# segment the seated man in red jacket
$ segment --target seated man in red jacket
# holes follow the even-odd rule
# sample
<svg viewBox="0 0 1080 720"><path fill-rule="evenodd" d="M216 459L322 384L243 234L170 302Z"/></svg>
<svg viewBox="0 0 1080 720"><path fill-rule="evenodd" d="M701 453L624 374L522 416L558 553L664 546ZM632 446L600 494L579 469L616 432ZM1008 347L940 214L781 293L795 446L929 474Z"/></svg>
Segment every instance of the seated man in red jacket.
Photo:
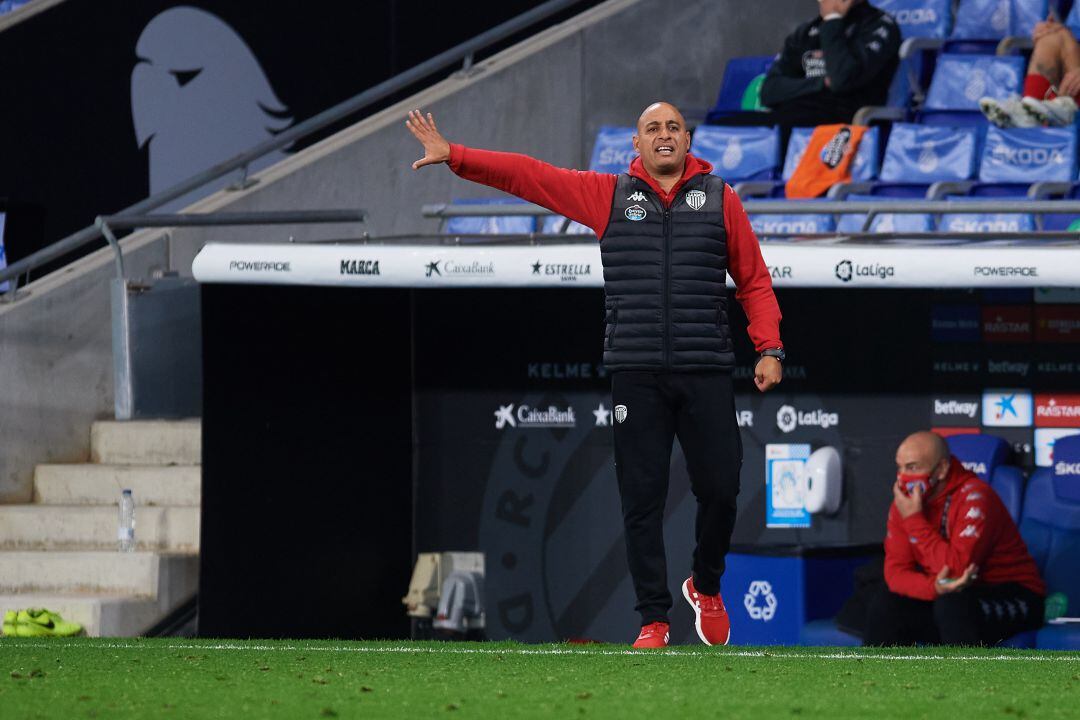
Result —
<svg viewBox="0 0 1080 720"><path fill-rule="evenodd" d="M897 475L887 526L884 573L887 585L871 600L865 645L940 643L955 645L993 644L1022 631L1037 629L1043 622L1045 587L1039 572L1006 508L992 488L952 457L944 440L932 432L918 432L906 438L896 453Z"/></svg>
<svg viewBox="0 0 1080 720"><path fill-rule="evenodd" d="M673 440L678 436L686 457L691 487L698 503L691 575L682 584L682 595L694 612L697 635L707 644L727 644L731 625L719 590L737 511L742 445L735 417L732 377L735 360L725 281L730 273L749 321L748 332L760 354L755 364L755 386L764 393L781 381L784 352L779 330L781 315L763 257L742 205L732 189L712 173L712 165L689 154L691 137L682 114L672 104L660 102L648 106L639 118L633 143L638 155L622 175L561 169L525 155L482 150L449 143L439 132L431 114L411 113L406 125L425 149L414 168L445 163L460 177L517 195L591 228L599 238L605 285L606 325L603 360L612 377L614 458L623 512L628 563L642 620L635 648L654 648L668 645L672 596L668 586L663 524Z"/></svg>

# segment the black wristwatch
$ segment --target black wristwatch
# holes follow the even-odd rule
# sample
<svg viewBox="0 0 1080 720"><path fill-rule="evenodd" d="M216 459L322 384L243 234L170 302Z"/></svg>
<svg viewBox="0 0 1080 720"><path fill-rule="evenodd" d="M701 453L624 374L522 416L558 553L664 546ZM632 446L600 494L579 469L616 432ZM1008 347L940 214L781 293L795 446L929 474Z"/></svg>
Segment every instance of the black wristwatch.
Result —
<svg viewBox="0 0 1080 720"><path fill-rule="evenodd" d="M782 363L786 360L786 354L783 348L773 348L771 349L767 349L762 351L759 358L768 356L775 358Z"/></svg>

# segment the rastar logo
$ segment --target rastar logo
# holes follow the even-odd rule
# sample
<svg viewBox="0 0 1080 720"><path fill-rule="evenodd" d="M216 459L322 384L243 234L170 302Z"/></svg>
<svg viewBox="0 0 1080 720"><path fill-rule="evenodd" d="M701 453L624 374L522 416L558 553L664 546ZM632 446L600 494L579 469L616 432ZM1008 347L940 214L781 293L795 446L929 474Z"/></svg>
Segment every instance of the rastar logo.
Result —
<svg viewBox="0 0 1080 720"><path fill-rule="evenodd" d="M1036 412L1035 417L1035 425L1042 427L1080 427L1080 395L1074 394L1058 394L1054 395L1040 394L1035 397Z"/></svg>
<svg viewBox="0 0 1080 720"><path fill-rule="evenodd" d="M773 592L770 583L764 580L751 582L747 591L744 596L744 606L751 620L759 620L765 622L771 621L775 615L778 604L777 598Z"/></svg>
<svg viewBox="0 0 1080 720"><path fill-rule="evenodd" d="M979 402L962 402L954 400L942 401L944 400L934 399L934 412L936 415L953 416L965 416L969 418L974 418L978 412L979 406Z"/></svg>
<svg viewBox="0 0 1080 720"><path fill-rule="evenodd" d="M1080 462L1076 462L1070 463L1062 461L1054 463L1054 473L1059 476L1070 475L1076 475L1080 476Z"/></svg>
<svg viewBox="0 0 1080 720"><path fill-rule="evenodd" d="M987 306L982 309L983 339L988 342L1030 342L1033 333L1032 310L1031 306Z"/></svg>
<svg viewBox="0 0 1080 720"><path fill-rule="evenodd" d="M791 279L793 276L793 271L791 266L767 266L770 274L773 279Z"/></svg>
<svg viewBox="0 0 1080 720"><path fill-rule="evenodd" d="M753 427L754 416L753 411L747 410L736 411L737 424L739 428L744 428Z"/></svg>

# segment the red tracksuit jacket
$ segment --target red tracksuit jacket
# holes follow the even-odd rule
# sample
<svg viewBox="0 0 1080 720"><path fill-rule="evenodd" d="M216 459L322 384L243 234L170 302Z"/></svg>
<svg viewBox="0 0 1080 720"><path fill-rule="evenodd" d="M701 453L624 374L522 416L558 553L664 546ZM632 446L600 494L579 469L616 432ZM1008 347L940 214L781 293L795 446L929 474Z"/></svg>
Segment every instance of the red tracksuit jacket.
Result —
<svg viewBox="0 0 1080 720"><path fill-rule="evenodd" d="M460 177L504 191L553 211L590 228L602 239L609 222L617 175L558 168L525 155L481 150L451 143L449 166ZM757 350L782 347L779 330L781 314L772 289L771 277L762 257L757 239L737 195L726 185L724 203L729 272L737 288L736 295L748 318L748 333ZM697 175L711 173L712 164L688 154L681 179L666 194L645 170L639 158L635 158L628 169L630 174L645 181L668 207L686 182Z"/></svg>
<svg viewBox="0 0 1080 720"><path fill-rule="evenodd" d="M885 543L885 579L891 592L930 602L936 598L935 579L943 566L949 566L951 577L959 577L971 562L978 567L977 584L1017 583L1040 595L1045 595L1046 589L1038 570L1005 506L989 485L967 470L953 456L945 487L924 503L923 512L902 518L894 502L890 508ZM952 496L946 522L947 540L941 534L941 520L948 496Z"/></svg>

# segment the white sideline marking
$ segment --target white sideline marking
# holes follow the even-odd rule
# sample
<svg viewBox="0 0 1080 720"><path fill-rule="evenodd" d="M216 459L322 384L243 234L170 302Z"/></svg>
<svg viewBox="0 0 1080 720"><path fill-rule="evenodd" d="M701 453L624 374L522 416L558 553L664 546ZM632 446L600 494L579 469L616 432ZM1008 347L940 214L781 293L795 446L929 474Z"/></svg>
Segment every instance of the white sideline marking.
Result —
<svg viewBox="0 0 1080 720"><path fill-rule="evenodd" d="M1080 662L1080 654L1052 656L1026 654L1012 655L882 655L853 652L814 653L810 652L774 652L758 650L732 650L715 653L681 652L675 647L668 650L590 650L566 648L514 648L422 647L405 645L378 647L354 646L248 645L222 644L209 645L191 644L174 644L159 646L130 643L96 643L76 646L102 650L119 649L152 649L156 647L171 650L208 650L273 652L284 651L351 653L517 655L557 656L561 655L725 658L756 658L769 657L779 659L854 660L915 661L923 660L986 661L1053 661ZM55 642L20 644L19 647L56 648Z"/></svg>

